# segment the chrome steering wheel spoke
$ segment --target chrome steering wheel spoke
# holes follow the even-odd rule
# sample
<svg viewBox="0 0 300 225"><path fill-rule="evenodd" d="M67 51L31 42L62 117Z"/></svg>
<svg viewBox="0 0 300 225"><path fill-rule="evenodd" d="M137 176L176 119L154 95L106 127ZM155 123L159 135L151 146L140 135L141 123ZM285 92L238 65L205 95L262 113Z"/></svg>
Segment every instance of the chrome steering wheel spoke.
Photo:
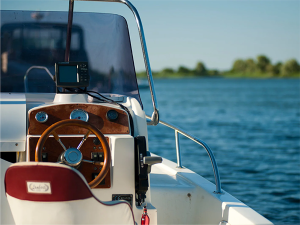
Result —
<svg viewBox="0 0 300 225"><path fill-rule="evenodd" d="M62 147L64 150L64 151L68 150L66 148L59 137L55 131L53 131L52 134L56 140Z"/></svg>
<svg viewBox="0 0 300 225"><path fill-rule="evenodd" d="M91 133L91 132L89 129L87 133L86 133L81 141L78 146L77 149L80 150L80 149L83 144L87 139L88 137Z"/></svg>
<svg viewBox="0 0 300 225"><path fill-rule="evenodd" d="M96 162L95 161L83 159L82 161L88 163L95 164Z"/></svg>

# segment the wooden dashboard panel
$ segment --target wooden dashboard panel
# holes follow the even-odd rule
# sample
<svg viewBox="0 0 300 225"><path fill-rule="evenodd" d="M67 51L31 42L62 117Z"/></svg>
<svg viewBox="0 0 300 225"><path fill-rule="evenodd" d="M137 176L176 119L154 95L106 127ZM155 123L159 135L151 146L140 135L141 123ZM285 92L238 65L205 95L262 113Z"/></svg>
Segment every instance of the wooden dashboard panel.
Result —
<svg viewBox="0 0 300 225"><path fill-rule="evenodd" d="M47 153L48 157L48 162L57 162L58 158L63 151L63 149L59 143L52 137L49 137L44 146L43 153ZM83 155L83 159L91 160L91 152L103 152L101 143L98 145L94 144L93 139L96 137L89 137L84 143L80 149ZM92 181L93 177L93 173L98 173L101 171L102 167L101 163L94 164L83 162L78 170L82 173L86 180L88 182ZM76 148L82 139L82 137L60 137L62 142L66 148L72 147ZM35 161L35 151L36 145L40 137L29 137L29 161ZM111 184L110 171L109 171L104 180L104 181L94 188L110 188ZM108 138L105 139L109 142Z"/></svg>
<svg viewBox="0 0 300 225"><path fill-rule="evenodd" d="M58 104L60 105L47 106L38 108L31 111L28 116L29 120L28 135L39 135L43 133L47 128L53 124L62 120L69 119L72 111L76 109L80 109L84 110L88 113L89 117L88 122L95 126L104 134L129 134L129 125L128 116L126 112L120 109L100 105L88 104ZM78 127L69 127L64 127L57 130L57 134L84 134L87 132L86 129ZM41 111L42 111L48 114L48 120L44 123L39 123L35 118L36 114ZM118 117L116 121L110 122L106 117L106 113L110 110L114 110L118 112Z"/></svg>

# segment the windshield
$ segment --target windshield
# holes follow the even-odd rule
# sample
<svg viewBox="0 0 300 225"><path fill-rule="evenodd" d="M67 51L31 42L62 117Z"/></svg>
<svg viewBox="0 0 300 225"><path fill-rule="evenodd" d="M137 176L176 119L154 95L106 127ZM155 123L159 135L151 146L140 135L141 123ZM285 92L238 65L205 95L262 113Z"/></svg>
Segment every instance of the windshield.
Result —
<svg viewBox="0 0 300 225"><path fill-rule="evenodd" d="M87 89L103 93L111 93L129 96L137 99L142 104L139 94L127 24L126 20L122 16L111 14L89 13L84 13L74 12L70 52L70 61L86 61L89 63L90 85ZM67 31L68 12L46 12L24 11L1 11L1 92L25 92L24 77L27 70L32 66L45 66L54 76L55 72L55 62L64 62ZM56 92L55 83L44 69L33 69L28 73L27 80L27 92L38 92L47 93Z"/></svg>

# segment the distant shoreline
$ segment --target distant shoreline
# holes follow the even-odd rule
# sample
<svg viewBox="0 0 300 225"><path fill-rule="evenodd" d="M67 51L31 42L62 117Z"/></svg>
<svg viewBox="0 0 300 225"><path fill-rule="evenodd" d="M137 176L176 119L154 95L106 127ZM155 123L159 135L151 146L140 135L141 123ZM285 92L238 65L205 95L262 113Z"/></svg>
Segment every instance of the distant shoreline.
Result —
<svg viewBox="0 0 300 225"><path fill-rule="evenodd" d="M175 73L169 74L157 72L153 72L153 78L160 79L172 79L193 78L216 78L235 79L233 78L246 79L299 79L300 77L300 73L292 74L288 76L275 76L268 74L249 74L233 73L214 75L201 75L201 76L194 74L189 74ZM141 72L137 73L137 79L142 79L147 78L146 72Z"/></svg>
<svg viewBox="0 0 300 225"><path fill-rule="evenodd" d="M264 55L259 55L254 59L250 58L245 60L243 59L237 59L233 64L231 69L227 71L221 71L214 69L208 69L203 62L198 62L195 67L196 68L191 69L184 66L180 66L175 70L171 68L165 68L160 71L153 71L153 77L158 78L175 78L198 77L211 77L234 78L252 78L256 79L277 78L300 78L300 66L296 59L290 59L283 63L278 61L276 64L272 64L270 59ZM137 73L137 77L142 78L147 76L145 71Z"/></svg>

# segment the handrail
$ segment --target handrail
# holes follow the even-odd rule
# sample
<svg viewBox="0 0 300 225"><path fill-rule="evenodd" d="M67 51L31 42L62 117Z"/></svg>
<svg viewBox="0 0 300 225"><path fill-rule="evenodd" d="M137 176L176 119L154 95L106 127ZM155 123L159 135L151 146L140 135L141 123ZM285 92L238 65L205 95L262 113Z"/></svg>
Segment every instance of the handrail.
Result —
<svg viewBox="0 0 300 225"><path fill-rule="evenodd" d="M28 89L28 84L27 79L28 75L31 70L36 69L45 70L49 76L50 76L53 81L55 81L55 78L48 69L47 67L43 66L31 66L26 72L24 76L24 83L25 89L25 93L27 93Z"/></svg>
<svg viewBox="0 0 300 225"><path fill-rule="evenodd" d="M159 122L159 111L157 107L157 103L156 96L154 88L154 85L152 73L150 65L150 62L147 49L145 37L141 19L138 12L131 2L127 0L74 0L77 1L89 1L110 2L116 2L125 4L132 12L135 18L137 25L139 33L140 39L143 55L149 86L153 107L153 112L149 122L147 122L148 125L152 125L156 126Z"/></svg>
<svg viewBox="0 0 300 225"><path fill-rule="evenodd" d="M181 159L180 150L178 133L179 133L188 138L196 143L200 145L205 149L208 154L211 161L214 173L214 176L216 185L216 189L215 193L218 194L222 194L220 177L217 164L214 156L213 153L207 144L203 141L191 135L179 128L173 125L160 120L159 123L174 130L175 132L176 149L177 159L177 167L179 168L183 168L181 164ZM146 115L146 118L150 120L150 116Z"/></svg>

